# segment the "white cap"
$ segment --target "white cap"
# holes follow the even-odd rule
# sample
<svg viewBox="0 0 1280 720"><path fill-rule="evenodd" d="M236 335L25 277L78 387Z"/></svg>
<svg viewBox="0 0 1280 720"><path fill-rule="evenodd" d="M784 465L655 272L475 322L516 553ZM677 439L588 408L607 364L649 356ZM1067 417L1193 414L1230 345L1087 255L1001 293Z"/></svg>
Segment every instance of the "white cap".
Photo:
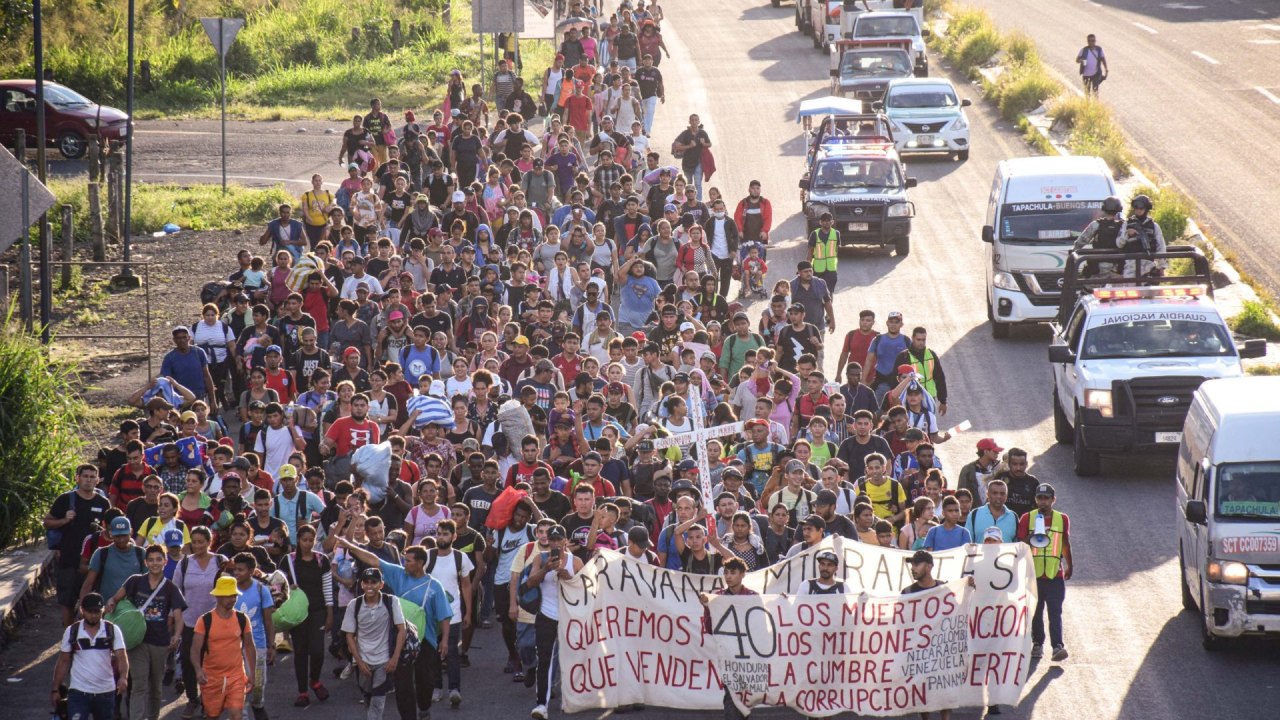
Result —
<svg viewBox="0 0 1280 720"><path fill-rule="evenodd" d="M438 379L432 381L428 393L429 396L438 397L444 397L446 390L444 382Z"/></svg>
<svg viewBox="0 0 1280 720"><path fill-rule="evenodd" d="M451 202L465 202L465 194L459 190L455 190L451 197Z"/></svg>
<svg viewBox="0 0 1280 720"><path fill-rule="evenodd" d="M680 325L679 331L683 332L687 330L692 330L690 331L696 330L695 326L690 322L686 321Z"/></svg>
<svg viewBox="0 0 1280 720"><path fill-rule="evenodd" d="M994 540L998 542L1003 542L1003 538L1002 531L997 526L990 526L984 531L983 540Z"/></svg>

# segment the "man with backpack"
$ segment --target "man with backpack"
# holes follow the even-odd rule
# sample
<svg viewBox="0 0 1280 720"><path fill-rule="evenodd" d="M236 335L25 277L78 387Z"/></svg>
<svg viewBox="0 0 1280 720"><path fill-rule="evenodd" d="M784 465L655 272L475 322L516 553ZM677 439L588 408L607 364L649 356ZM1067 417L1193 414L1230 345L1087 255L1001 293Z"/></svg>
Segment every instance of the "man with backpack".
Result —
<svg viewBox="0 0 1280 720"><path fill-rule="evenodd" d="M104 609L103 596L91 591L79 602L82 620L70 624L63 632L59 655L54 669L51 696L55 712L61 699L60 688L69 675L66 711L66 717L87 718L91 716L96 720L115 720L115 695L123 695L128 687L129 665L123 633L112 623L103 619Z"/></svg>
<svg viewBox="0 0 1280 720"><path fill-rule="evenodd" d="M536 538L534 527L529 524L531 519L541 519L541 513L532 499L526 496L517 503L512 512L511 518L507 526L496 531L491 546L491 562L496 562L494 578L494 591L495 613L501 626L503 640L508 653L508 661L503 672L514 673L522 668L517 646L517 631L516 618L510 611L513 604L511 594L512 567L516 560Z"/></svg>
<svg viewBox="0 0 1280 720"><path fill-rule="evenodd" d="M450 637L450 624L453 613L448 596L440 582L425 571L428 558L426 549L415 545L406 549L403 556L403 565L385 561L344 537L338 537L336 542L368 567L378 568L391 592L403 601L417 605L423 609L426 617L424 625L426 633L420 640L423 649L412 664L401 664L396 669L394 682L397 707L401 720L414 720L418 717L428 717L433 700L432 690L441 666L442 656L448 654L448 647L441 642Z"/></svg>
<svg viewBox="0 0 1280 720"><path fill-rule="evenodd" d="M233 557L236 595L233 604L236 611L246 617L252 633L251 638L254 651L245 653L252 676L249 681L252 691L248 699L255 720L267 720L268 716L265 705L265 697L268 665L274 663L277 648L270 641L275 637L274 614L275 606L271 591L264 583L255 578L258 565L255 556L248 552L240 552ZM201 681L206 713L210 707L209 684ZM221 579L215 589L214 595L219 596L226 586ZM222 702L219 692L212 698L213 702ZM199 658L198 646L193 646L193 651Z"/></svg>
<svg viewBox="0 0 1280 720"><path fill-rule="evenodd" d="M128 598L145 621L145 633L140 644L128 651L130 666L133 670L129 703L131 720L158 720L162 706L161 694L163 677L167 659L177 648L181 638L182 612L187 606L181 592L165 577L166 553L163 547L153 544L145 550L146 573L131 575L104 606L104 612L110 614L122 599Z"/></svg>
<svg viewBox="0 0 1280 720"><path fill-rule="evenodd" d="M436 526L436 547L428 550L424 571L440 583L449 599L452 616L447 642L447 662L449 698L451 706L456 708L462 701L460 690L460 673L461 667L460 646L463 629L471 625L473 614L472 604L474 600L471 584L471 575L476 567L468 555L453 547L457 534L457 524L452 520L443 520ZM437 687L445 687L441 681Z"/></svg>
<svg viewBox="0 0 1280 720"><path fill-rule="evenodd" d="M193 629L191 655L196 661L196 674L205 715L208 720L217 720L226 710L233 719L241 717L247 693L251 690L258 697L262 690L257 677L251 678L246 675L245 668L260 667L258 646L250 618L235 607L242 596L241 584L235 577L219 577L210 595L216 600L214 608L200 616ZM255 707L255 717L266 718L266 712Z"/></svg>
<svg viewBox="0 0 1280 720"><path fill-rule="evenodd" d="M746 312L739 311L732 317L732 326L735 332L728 336L723 343L719 364L726 378L734 378L746 362L746 357L748 353L762 347L767 347L765 340L757 333L751 331L749 318Z"/></svg>
<svg viewBox="0 0 1280 720"><path fill-rule="evenodd" d="M365 698L367 720L379 720L383 717L386 697L391 688L407 638L407 626L400 603L394 596L382 592L383 584L382 572L377 568L371 566L361 573L360 584L363 594L352 600L349 612L344 615L341 630L347 634L347 646L358 671L358 684Z"/></svg>
<svg viewBox="0 0 1280 720"><path fill-rule="evenodd" d="M93 586L85 584L85 579L80 571L81 551L86 538L95 532L94 525L100 526L111 503L98 489L99 471L95 465L86 463L77 467L75 475L76 488L57 497L43 520L47 545L56 552L56 597L62 611L62 627L72 624L77 604ZM125 540L129 539L130 529L126 529Z"/></svg>
<svg viewBox="0 0 1280 720"><path fill-rule="evenodd" d="M288 537L295 538L299 524L312 522L324 511L324 502L312 492L300 489L298 485L297 469L291 464L286 463L277 469L280 492L272 499L271 517L283 521L288 528Z"/></svg>
<svg viewBox="0 0 1280 720"><path fill-rule="evenodd" d="M1089 34L1086 40L1087 44L1078 52L1076 59L1082 79L1086 96L1097 94L1100 85L1107 77L1109 70L1103 49L1098 45L1095 34Z"/></svg>
<svg viewBox="0 0 1280 720"><path fill-rule="evenodd" d="M81 602L89 594L96 591L105 597L113 597L129 577L146 571L144 550L133 543L131 522L125 517L116 517L107 525L113 544L95 550L89 561L89 569L80 591ZM73 554L78 563L79 552Z"/></svg>

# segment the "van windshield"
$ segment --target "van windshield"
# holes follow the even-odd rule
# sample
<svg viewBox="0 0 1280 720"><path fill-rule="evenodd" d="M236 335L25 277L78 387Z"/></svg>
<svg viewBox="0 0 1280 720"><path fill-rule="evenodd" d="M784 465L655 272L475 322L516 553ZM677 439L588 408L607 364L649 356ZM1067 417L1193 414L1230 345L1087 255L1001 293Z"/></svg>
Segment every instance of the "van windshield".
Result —
<svg viewBox="0 0 1280 720"><path fill-rule="evenodd" d="M1101 201L1095 202L1047 202L1011 203L1002 206L999 233L1001 241L1014 243L1063 245L1072 243L1101 212Z"/></svg>
<svg viewBox="0 0 1280 720"><path fill-rule="evenodd" d="M1218 471L1216 516L1220 518L1263 519L1280 519L1280 461L1223 464Z"/></svg>
<svg viewBox="0 0 1280 720"><path fill-rule="evenodd" d="M1159 357L1226 357L1235 355L1234 347L1225 327L1219 323L1180 319L1172 320L1162 318L1140 319L1140 313L1132 316L1103 317L1104 324L1087 330L1083 346L1082 359L1143 359ZM1153 315L1162 315L1170 313L1147 313Z"/></svg>

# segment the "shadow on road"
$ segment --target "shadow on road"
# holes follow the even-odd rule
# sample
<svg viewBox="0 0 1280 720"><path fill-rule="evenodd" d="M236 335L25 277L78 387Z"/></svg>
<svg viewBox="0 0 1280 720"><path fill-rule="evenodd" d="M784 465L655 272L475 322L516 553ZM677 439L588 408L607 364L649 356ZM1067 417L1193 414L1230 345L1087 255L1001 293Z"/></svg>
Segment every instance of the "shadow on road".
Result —
<svg viewBox="0 0 1280 720"><path fill-rule="evenodd" d="M1224 22L1243 21L1256 21L1280 17L1280 12L1273 0L1247 0L1243 2L1224 2L1220 0L1181 0L1157 3L1150 0L1112 0L1107 6L1117 10L1150 16L1163 22L1176 23ZM1255 9L1266 11L1266 14L1259 14Z"/></svg>
<svg viewBox="0 0 1280 720"><path fill-rule="evenodd" d="M759 76L769 81L782 82L794 82L805 77L805 72L811 68L806 77L825 81L827 74L826 57L812 48L806 37L792 32L772 38L754 46L747 51L747 56L753 60L776 60L773 64L760 71Z"/></svg>

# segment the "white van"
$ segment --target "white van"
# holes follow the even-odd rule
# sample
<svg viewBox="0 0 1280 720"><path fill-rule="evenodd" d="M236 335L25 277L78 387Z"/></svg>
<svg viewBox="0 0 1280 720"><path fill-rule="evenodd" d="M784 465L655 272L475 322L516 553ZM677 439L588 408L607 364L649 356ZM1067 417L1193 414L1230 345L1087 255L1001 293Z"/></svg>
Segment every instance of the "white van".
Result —
<svg viewBox="0 0 1280 720"><path fill-rule="evenodd" d="M1177 518L1182 601L1185 608L1200 615L1205 649L1213 649L1225 639L1243 635L1280 634L1280 442L1280 377L1247 377L1207 380L1196 391L1183 430L1176 470Z"/></svg>
<svg viewBox="0 0 1280 720"><path fill-rule="evenodd" d="M1006 338L1013 323L1050 322L1056 317L1066 255L1079 235L1100 213L1102 200L1118 193L1111 172L1103 159L1086 156L1010 158L999 163L990 193L982 234L986 249L987 307L994 338Z"/></svg>

